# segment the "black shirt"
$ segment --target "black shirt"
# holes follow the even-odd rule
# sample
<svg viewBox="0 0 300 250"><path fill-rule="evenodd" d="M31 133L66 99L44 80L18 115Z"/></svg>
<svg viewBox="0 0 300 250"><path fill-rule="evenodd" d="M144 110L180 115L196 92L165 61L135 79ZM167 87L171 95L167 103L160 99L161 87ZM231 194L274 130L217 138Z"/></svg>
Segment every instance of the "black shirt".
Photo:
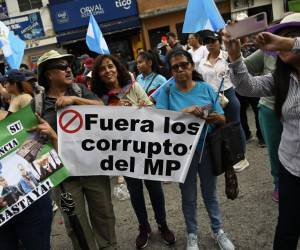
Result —
<svg viewBox="0 0 300 250"><path fill-rule="evenodd" d="M45 93L43 104L43 111L41 115L43 119L45 119L56 132L57 130L57 111L55 107L55 104L57 99L49 96ZM99 98L94 93L87 89L84 85L80 84L77 85L81 88L81 98L83 98L93 100L99 100ZM64 96L78 96L78 93L73 89L71 85L70 86L66 91ZM35 111L34 98L31 104L32 106L33 111L34 109Z"/></svg>

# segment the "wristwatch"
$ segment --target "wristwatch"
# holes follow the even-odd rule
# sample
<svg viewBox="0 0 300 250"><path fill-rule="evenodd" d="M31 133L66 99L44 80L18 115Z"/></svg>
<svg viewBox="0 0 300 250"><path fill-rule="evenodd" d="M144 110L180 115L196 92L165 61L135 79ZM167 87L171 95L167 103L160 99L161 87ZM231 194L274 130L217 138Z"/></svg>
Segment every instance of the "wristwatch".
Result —
<svg viewBox="0 0 300 250"><path fill-rule="evenodd" d="M291 51L292 52L296 54L300 54L300 37L297 37L295 40L294 46L293 47Z"/></svg>

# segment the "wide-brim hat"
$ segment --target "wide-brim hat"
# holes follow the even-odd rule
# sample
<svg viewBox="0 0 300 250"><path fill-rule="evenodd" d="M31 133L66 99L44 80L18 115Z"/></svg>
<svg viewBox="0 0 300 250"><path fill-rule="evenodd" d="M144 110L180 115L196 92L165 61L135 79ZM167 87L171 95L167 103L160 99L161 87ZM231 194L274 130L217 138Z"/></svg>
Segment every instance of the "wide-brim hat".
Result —
<svg viewBox="0 0 300 250"><path fill-rule="evenodd" d="M299 27L300 30L300 13L293 13L283 18L280 23L272 26L267 29L267 31L272 33L276 34L282 30L288 28L295 27Z"/></svg>
<svg viewBox="0 0 300 250"><path fill-rule="evenodd" d="M72 63L74 59L74 56L71 54L61 54L54 50L50 50L42 55L38 60L37 63L37 74L38 82L42 85L43 85L42 80L43 80L43 76L45 72L46 66L48 63L54 60L60 59L64 59L68 61L70 63Z"/></svg>

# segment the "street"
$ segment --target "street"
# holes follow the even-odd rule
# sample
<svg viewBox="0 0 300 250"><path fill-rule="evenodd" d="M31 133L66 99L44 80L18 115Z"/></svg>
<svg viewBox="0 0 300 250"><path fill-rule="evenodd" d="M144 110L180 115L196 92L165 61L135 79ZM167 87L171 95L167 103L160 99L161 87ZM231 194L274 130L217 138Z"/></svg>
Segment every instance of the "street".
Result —
<svg viewBox="0 0 300 250"><path fill-rule="evenodd" d="M238 174L238 179L240 192L238 198L233 201L226 199L225 192L224 176L219 177L219 190L220 203L225 231L238 249L245 250L268 250L272 249L273 240L277 218L277 204L272 200L271 195L273 187L267 155L267 148L258 148L257 139L247 144L247 158L250 163L250 167ZM185 225L181 209L181 199L178 184L164 184L168 225L176 233L177 241L175 245L171 247L165 246L158 233L148 194L145 191L146 202L149 217L152 229L152 233L148 247L146 249L152 250L175 249L185 249L186 239ZM135 249L135 239L138 233L138 224L129 200L123 201L119 201L114 198L113 200L116 217L116 229L119 249ZM213 240L207 213L198 189L198 195L199 245L201 250L215 250L219 249ZM54 220L52 235L52 250L73 250L71 243L66 234L64 229L64 225L58 224L62 217L57 213ZM252 133L255 134L252 113L249 113L251 124Z"/></svg>

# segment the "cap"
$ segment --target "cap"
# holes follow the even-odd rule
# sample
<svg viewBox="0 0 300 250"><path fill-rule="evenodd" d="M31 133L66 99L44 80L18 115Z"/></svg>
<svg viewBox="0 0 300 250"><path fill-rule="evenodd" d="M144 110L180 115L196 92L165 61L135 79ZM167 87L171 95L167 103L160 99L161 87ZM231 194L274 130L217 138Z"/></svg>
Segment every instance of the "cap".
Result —
<svg viewBox="0 0 300 250"><path fill-rule="evenodd" d="M11 69L6 72L5 76L4 76L6 80L12 80L10 81L20 82L25 80L25 75L22 71L15 69Z"/></svg>
<svg viewBox="0 0 300 250"><path fill-rule="evenodd" d="M24 70L22 71L25 76L25 81L29 81L34 80L32 81L37 81L37 77L36 76L32 71L26 70Z"/></svg>
<svg viewBox="0 0 300 250"><path fill-rule="evenodd" d="M89 56L88 54L84 54L79 57L77 58L80 60L82 60L90 57Z"/></svg>
<svg viewBox="0 0 300 250"><path fill-rule="evenodd" d="M293 13L283 18L280 23L272 26L267 29L268 32L275 33L275 34L282 30L283 29L293 27L299 27L300 29L300 13Z"/></svg>
<svg viewBox="0 0 300 250"><path fill-rule="evenodd" d="M218 40L219 39L219 35L217 33L210 30L202 30L204 31L199 32L199 34L201 37L203 41L203 43L206 43L208 39Z"/></svg>

